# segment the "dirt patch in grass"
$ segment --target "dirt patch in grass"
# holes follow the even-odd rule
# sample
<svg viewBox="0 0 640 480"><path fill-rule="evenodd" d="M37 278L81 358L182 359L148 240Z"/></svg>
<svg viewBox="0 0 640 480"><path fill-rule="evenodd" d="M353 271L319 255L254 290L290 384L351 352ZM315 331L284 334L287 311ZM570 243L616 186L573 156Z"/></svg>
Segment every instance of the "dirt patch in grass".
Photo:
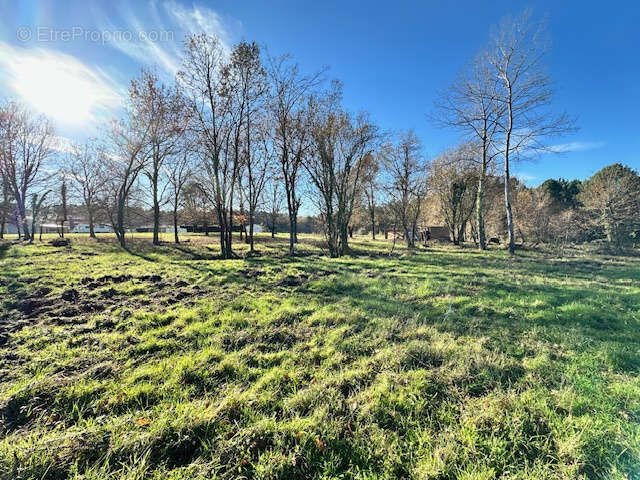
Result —
<svg viewBox="0 0 640 480"><path fill-rule="evenodd" d="M309 278L310 275L302 274L300 275L288 275L276 283L276 286L283 287L295 287L303 285Z"/></svg>

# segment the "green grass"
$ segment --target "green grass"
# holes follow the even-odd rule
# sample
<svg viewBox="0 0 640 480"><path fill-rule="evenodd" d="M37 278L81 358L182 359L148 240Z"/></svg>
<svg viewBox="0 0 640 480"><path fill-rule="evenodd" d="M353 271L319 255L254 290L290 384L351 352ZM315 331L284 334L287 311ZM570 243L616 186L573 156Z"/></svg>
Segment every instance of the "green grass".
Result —
<svg viewBox="0 0 640 480"><path fill-rule="evenodd" d="M354 241L355 256L334 260L322 255L319 238L303 237L299 257L287 258L284 236L276 241L260 236L257 257L218 261L215 238L193 237L188 244L152 248L142 236L125 253L104 237L96 243L73 236L72 248L0 244L0 479L203 479L207 478L486 479L640 479L640 260L632 257L611 257L575 250L561 258L548 253L521 252L513 259L498 249L486 252L435 245L409 253L400 247L390 258L388 242Z"/></svg>

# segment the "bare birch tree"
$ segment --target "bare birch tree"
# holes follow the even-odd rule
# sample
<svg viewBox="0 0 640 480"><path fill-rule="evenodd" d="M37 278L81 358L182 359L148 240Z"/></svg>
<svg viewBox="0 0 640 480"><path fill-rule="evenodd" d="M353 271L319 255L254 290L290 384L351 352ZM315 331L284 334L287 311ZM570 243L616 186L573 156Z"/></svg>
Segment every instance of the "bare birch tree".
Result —
<svg viewBox="0 0 640 480"><path fill-rule="evenodd" d="M463 133L465 140L477 146L478 154L463 158L455 157L465 163L472 161L478 165L476 197L475 203L478 247L484 251L487 245L484 219L485 201L485 186L487 174L499 153L498 142L498 129L504 108L504 104L498 101L499 83L488 61L487 55L485 51L476 57L468 72L456 79L447 91L442 94L436 104L437 112L434 118L436 124L455 128Z"/></svg>
<svg viewBox="0 0 640 480"><path fill-rule="evenodd" d="M515 247L515 239L510 187L511 163L519 157L530 156L547 148L544 142L547 138L560 135L573 130L573 123L566 114L554 115L549 109L553 95L552 81L544 66L544 59L548 50L541 24L532 21L531 12L527 11L518 18L506 17L497 28L491 38L488 56L488 61L499 84L498 102L501 106L502 115L499 124L504 172L504 197L506 213L509 252L513 254Z"/></svg>

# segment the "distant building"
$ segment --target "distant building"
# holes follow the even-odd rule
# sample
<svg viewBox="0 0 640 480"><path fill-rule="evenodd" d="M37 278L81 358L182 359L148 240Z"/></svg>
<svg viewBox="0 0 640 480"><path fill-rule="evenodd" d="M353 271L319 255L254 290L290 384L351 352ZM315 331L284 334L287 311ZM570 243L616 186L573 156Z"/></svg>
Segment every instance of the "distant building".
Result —
<svg viewBox="0 0 640 480"><path fill-rule="evenodd" d="M72 233L90 233L89 223L78 223L73 226ZM109 233L113 232L112 226L107 224L94 224L94 233Z"/></svg>
<svg viewBox="0 0 640 480"><path fill-rule="evenodd" d="M34 233L37 234L40 232L44 234L53 233L60 233L60 225L55 223L43 223L41 224L36 224L35 231ZM63 232L67 233L70 232L68 225L63 226Z"/></svg>
<svg viewBox="0 0 640 480"><path fill-rule="evenodd" d="M174 233L174 225L159 225L159 233ZM138 227L134 230L138 233L150 233L154 230L153 226L141 226L143 227ZM183 234L188 233L188 229L183 226L178 226L178 233Z"/></svg>
<svg viewBox="0 0 640 480"><path fill-rule="evenodd" d="M7 234L16 234L18 233L18 229L17 225L13 222L8 222L5 224L5 228L4 233Z"/></svg>
<svg viewBox="0 0 640 480"><path fill-rule="evenodd" d="M450 235L449 228L445 226L420 226L417 231L415 236L414 241L422 241L424 242L429 240L450 241ZM400 233L398 235L402 238L404 238L404 234ZM413 232L409 232L409 235L413 237Z"/></svg>
<svg viewBox="0 0 640 480"><path fill-rule="evenodd" d="M205 233L205 226L201 225L181 225L180 228L185 229L185 233ZM216 225L207 225L206 229L208 233L220 233L220 227ZM238 232L242 231L242 225L234 224L232 228L232 232Z"/></svg>
<svg viewBox="0 0 640 480"><path fill-rule="evenodd" d="M448 227L444 226L427 226L426 229L429 235L429 239L434 240L450 241L450 232Z"/></svg>

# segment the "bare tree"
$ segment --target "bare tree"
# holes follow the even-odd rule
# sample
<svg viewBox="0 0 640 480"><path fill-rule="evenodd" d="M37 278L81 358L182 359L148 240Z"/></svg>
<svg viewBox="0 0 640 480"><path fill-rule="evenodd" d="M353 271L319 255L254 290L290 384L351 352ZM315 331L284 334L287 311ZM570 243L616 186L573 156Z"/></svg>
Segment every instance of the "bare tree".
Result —
<svg viewBox="0 0 640 480"><path fill-rule="evenodd" d="M476 196L475 202L478 246L482 250L486 249L486 237L484 217L485 201L485 186L487 174L500 150L497 144L500 121L504 110L504 104L498 101L500 85L488 61L487 53L483 52L476 57L468 73L460 76L440 98L437 103L437 112L434 118L436 124L455 128L462 132L469 143L477 145L478 155L472 154L465 158L457 157L453 160L460 160L467 165L469 161L477 162L478 170Z"/></svg>
<svg viewBox="0 0 640 480"><path fill-rule="evenodd" d="M340 99L340 91L336 90L330 94L328 99L315 106L312 132L313 138L313 153L304 164L312 182L320 194L317 203L323 219L330 257L338 257L349 253L348 240L348 227L361 186L361 175L366 162L371 153L377 134L377 129L363 113L355 117L341 110L338 103Z"/></svg>
<svg viewBox="0 0 640 480"><path fill-rule="evenodd" d="M271 156L271 147L265 126L267 121L264 114L267 86L266 72L261 63L259 47L254 43L241 42L233 50L228 68L228 82L234 102L240 113L241 117L237 123L235 131L234 151L240 154L242 158L235 161L241 164L242 171L239 177L241 203L246 203L248 208L247 217L249 228L247 239L250 246L250 252L254 253L254 238L253 234L256 210L263 191L268 167Z"/></svg>
<svg viewBox="0 0 640 480"><path fill-rule="evenodd" d="M108 163L107 167L108 179L106 185L110 199L106 204L108 214L120 245L124 248L126 247L125 228L125 221L126 207L140 174L147 165L150 153L145 149L148 145L147 137L149 124L145 122L137 122L135 117L129 110L128 115L122 121L113 121L110 133L114 151L106 156Z"/></svg>
<svg viewBox="0 0 640 480"><path fill-rule="evenodd" d="M98 211L103 202L103 196L105 192L106 172L106 166L108 163L106 153L96 140L90 140L81 145L79 144L73 146L70 156L69 167L72 188L81 200L87 213L90 238L95 238L95 222Z"/></svg>
<svg viewBox="0 0 640 480"><path fill-rule="evenodd" d="M147 125L147 132L146 139L148 143L144 148L149 151L149 161L143 171L150 182L153 213L153 241L154 245L159 245L160 208L167 185L163 167L166 159L177 152L178 146L187 124L187 117L183 99L176 89L166 86L159 81L157 75L147 70L143 70L139 78L132 80L129 92L131 113L136 123Z"/></svg>
<svg viewBox="0 0 640 480"><path fill-rule="evenodd" d="M366 157L363 167L363 171L362 188L365 206L366 214L370 224L372 240L376 240L376 214L378 206L377 204L380 188L378 176L379 174L379 163L376 155L371 154Z"/></svg>
<svg viewBox="0 0 640 480"><path fill-rule="evenodd" d="M275 238L276 232L276 226L278 219L280 216L284 201L283 190L281 187L281 180L271 167L266 187L267 201L268 208L267 215L268 223L272 238Z"/></svg>
<svg viewBox="0 0 640 480"><path fill-rule="evenodd" d="M628 167L618 164L613 164L602 169L584 182L582 191L579 196L587 212L591 214L594 223L602 229L610 245L620 247L632 242L640 233L640 177L637 172Z"/></svg>
<svg viewBox="0 0 640 480"><path fill-rule="evenodd" d="M458 148L447 152L434 159L430 166L429 184L431 192L436 196L440 213L450 231L451 239L456 246L463 241L467 225L472 215L477 197L475 189L476 180L475 167L470 161L466 160L469 156L467 150L469 145L463 145Z"/></svg>
<svg viewBox="0 0 640 480"><path fill-rule="evenodd" d="M189 222L193 223L194 231L197 230L199 225L202 225L205 236L208 236L210 212L209 207L210 203L202 185L192 178L197 178L194 167L194 174L189 177L183 187L182 192L183 214Z"/></svg>
<svg viewBox="0 0 640 480"><path fill-rule="evenodd" d="M517 232L519 233L523 243L530 242L536 245L542 242L552 242L562 236L562 230L557 227L558 219L564 212L557 201L553 199L548 190L541 186L537 188L528 188L524 187L512 189L513 197L514 217L517 222Z"/></svg>
<svg viewBox="0 0 640 480"><path fill-rule="evenodd" d="M257 209L263 197L263 193L266 185L269 179L268 173L272 166L273 152L273 145L270 141L268 128L262 123L262 128L256 132L256 143L258 144L253 150L251 154L247 154L242 174L240 178L241 192L248 205L248 219L249 225L248 242L250 246L250 252L254 252L254 227Z"/></svg>
<svg viewBox="0 0 640 480"><path fill-rule="evenodd" d="M59 236L64 239L64 230L65 224L68 219L68 194L67 179L67 175L65 171L61 171L59 174L61 178L60 183L60 204L58 208L57 221L56 223L59 225Z"/></svg>
<svg viewBox="0 0 640 480"><path fill-rule="evenodd" d="M270 95L269 108L273 123L273 141L278 154L287 205L289 220L289 254L293 255L295 251L295 244L297 240L297 216L301 201L298 190L303 161L308 153L311 145L311 140L309 120L307 108L308 97L315 86L319 83L321 72L308 76L301 75L297 64L292 64L287 56L277 58L269 57L269 64L268 73L270 84Z"/></svg>
<svg viewBox="0 0 640 480"><path fill-rule="evenodd" d="M23 106L15 102L9 101L0 108L0 169L1 175L8 184L16 206L18 220L22 227L24 240L29 240L34 232L30 232L27 218L27 201L31 192L43 179L43 168L46 162L52 155L52 150L54 139L53 128L50 122L43 116L35 116Z"/></svg>
<svg viewBox="0 0 640 480"><path fill-rule="evenodd" d="M7 223L9 219L11 211L11 204L10 187L9 183L0 170L0 180L2 192L2 199L0 203L0 239L4 238Z"/></svg>
<svg viewBox="0 0 640 480"><path fill-rule="evenodd" d="M47 190L41 193L33 193L31 196L31 235L29 238L29 243L33 243L35 235L35 229L38 219L42 212L42 208L43 204L47 197L51 192L51 190ZM40 234L40 241L42 238ZM41 233L42 231L42 225L41 227Z"/></svg>
<svg viewBox="0 0 640 480"><path fill-rule="evenodd" d="M168 179L170 187L170 202L172 207L172 211L174 231L174 243L179 244L179 231L178 214L182 199L184 189L193 174L193 169L189 151L185 148L182 153L173 156L169 158L166 166Z"/></svg>
<svg viewBox="0 0 640 480"><path fill-rule="evenodd" d="M422 152L422 147L420 141L413 131L409 131L404 134L400 135L395 145L387 144L381 154L388 177L386 189L391 199L391 205L399 222L402 227L407 247L414 247L417 230L417 224L420 214L422 202L426 193L426 164Z"/></svg>
<svg viewBox="0 0 640 480"><path fill-rule="evenodd" d="M232 249L233 201L238 169L239 153L233 149L239 148L238 142L234 142L234 132L239 139L238 125L243 115L239 111L231 112L232 99L229 93L223 49L217 37L202 34L191 36L186 43L186 49L182 69L178 74L181 84L189 96L194 121L193 125L200 139L199 153L203 161L203 179L201 185L214 206L220 231L220 246L222 258L228 259L234 256Z"/></svg>
<svg viewBox="0 0 640 480"><path fill-rule="evenodd" d="M547 149L543 142L546 138L563 134L573 130L573 123L566 114L555 115L548 111L553 95L552 82L544 67L543 62L547 49L543 36L542 26L531 21L531 13L527 11L518 18L505 17L492 36L488 56L488 61L500 86L498 100L504 113L499 123L504 167L504 192L508 237L508 251L514 253L515 243L513 217L510 194L510 172L511 162L520 156L531 155L537 151Z"/></svg>

